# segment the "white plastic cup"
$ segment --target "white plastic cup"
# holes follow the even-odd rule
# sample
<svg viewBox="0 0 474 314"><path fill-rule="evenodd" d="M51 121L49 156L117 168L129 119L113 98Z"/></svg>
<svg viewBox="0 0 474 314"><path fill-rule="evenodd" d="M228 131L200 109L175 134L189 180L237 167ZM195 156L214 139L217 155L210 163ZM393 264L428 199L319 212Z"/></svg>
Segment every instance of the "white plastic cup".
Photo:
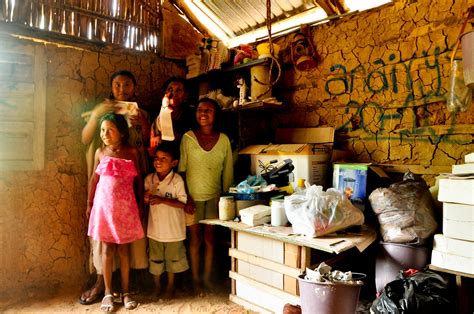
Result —
<svg viewBox="0 0 474 314"><path fill-rule="evenodd" d="M283 199L275 199L277 200L272 200L271 209L271 225L274 226L285 226L288 222L288 220L286 216Z"/></svg>

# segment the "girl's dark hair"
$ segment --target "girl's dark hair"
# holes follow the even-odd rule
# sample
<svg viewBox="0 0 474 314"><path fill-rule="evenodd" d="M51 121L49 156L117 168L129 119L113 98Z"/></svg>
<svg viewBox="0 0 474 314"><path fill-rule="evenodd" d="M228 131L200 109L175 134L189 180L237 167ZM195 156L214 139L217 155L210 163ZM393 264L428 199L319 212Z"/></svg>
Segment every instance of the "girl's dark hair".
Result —
<svg viewBox="0 0 474 314"><path fill-rule="evenodd" d="M124 116L114 113L108 113L104 115L103 115L100 120L99 126L101 126L104 121L109 121L115 124L117 128L122 136L122 143L127 143L129 136L129 131L127 122Z"/></svg>
<svg viewBox="0 0 474 314"><path fill-rule="evenodd" d="M202 97L204 98L199 99L198 103L196 107L196 113L198 109L198 108L201 103L207 103L211 104L214 108L215 112L215 115L213 129L217 131L220 131L221 121L221 114L222 110L220 106L217 102L216 100L206 97Z"/></svg>
<svg viewBox="0 0 474 314"><path fill-rule="evenodd" d="M130 78L135 86L136 86L136 80L134 76L130 71L126 70L121 70L112 74L110 80L110 84L111 86L113 81L116 77L120 76L124 76Z"/></svg>

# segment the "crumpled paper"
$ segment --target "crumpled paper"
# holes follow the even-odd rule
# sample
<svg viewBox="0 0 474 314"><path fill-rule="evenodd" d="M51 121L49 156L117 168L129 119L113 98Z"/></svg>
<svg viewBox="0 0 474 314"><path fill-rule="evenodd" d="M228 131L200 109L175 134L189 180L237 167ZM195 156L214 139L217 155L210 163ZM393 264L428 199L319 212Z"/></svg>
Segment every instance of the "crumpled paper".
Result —
<svg viewBox="0 0 474 314"><path fill-rule="evenodd" d="M351 271L344 272L337 270L331 271L332 267L322 262L314 271L306 267L306 274L304 278L306 280L314 282L338 282L350 284L360 284L361 281L353 279L353 275Z"/></svg>

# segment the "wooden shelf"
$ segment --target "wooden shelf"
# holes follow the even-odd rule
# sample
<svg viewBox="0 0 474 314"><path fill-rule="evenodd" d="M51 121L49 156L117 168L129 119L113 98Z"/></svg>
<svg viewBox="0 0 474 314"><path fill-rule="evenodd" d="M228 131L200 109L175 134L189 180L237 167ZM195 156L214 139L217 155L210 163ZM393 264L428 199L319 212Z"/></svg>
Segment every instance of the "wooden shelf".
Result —
<svg viewBox="0 0 474 314"><path fill-rule="evenodd" d="M267 63L272 59L267 57L268 58L256 59L249 62L237 65L229 66L231 67L222 68L221 71L225 72L229 72L247 68L254 66L263 64Z"/></svg>
<svg viewBox="0 0 474 314"><path fill-rule="evenodd" d="M429 269L439 272L447 273L458 276L466 277L470 278L474 278L474 274L471 274L457 271L443 268L430 264L428 266Z"/></svg>
<svg viewBox="0 0 474 314"><path fill-rule="evenodd" d="M219 69L213 69L195 76L187 79L188 80L192 82L193 81L200 80L204 78L208 78L212 79L220 75L225 74L232 72L251 68L251 67L268 63L271 61L271 58L263 58L261 59L256 59L246 63L230 66Z"/></svg>
<svg viewBox="0 0 474 314"><path fill-rule="evenodd" d="M234 112L250 110L256 110L269 109L273 110L277 109L285 109L287 106L281 103L276 103L260 101L256 101L252 102L248 102L243 105L240 105L236 107L225 108L221 110L224 112Z"/></svg>

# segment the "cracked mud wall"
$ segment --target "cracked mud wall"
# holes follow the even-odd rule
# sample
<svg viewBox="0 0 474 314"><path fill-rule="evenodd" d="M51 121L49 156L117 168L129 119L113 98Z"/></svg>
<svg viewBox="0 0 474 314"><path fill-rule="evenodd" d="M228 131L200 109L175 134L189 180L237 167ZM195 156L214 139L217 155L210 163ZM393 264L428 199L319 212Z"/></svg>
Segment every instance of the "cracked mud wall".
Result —
<svg viewBox="0 0 474 314"><path fill-rule="evenodd" d="M292 66L291 49L293 34L275 41L283 47L282 60L286 66L279 84L279 97L291 105L290 111L278 115L274 123L281 127L313 127L330 125L336 128L336 146L350 151L355 162L370 162L386 165L386 169L395 169L401 171L408 165L415 165L414 169L422 174L431 175L430 184L436 173L450 171L451 164L462 163L464 154L474 151L474 107L472 103L466 112L453 113L447 112L445 99L448 89L451 52L455 44L468 7L473 5L472 1L447 0L443 1L420 0L416 1L397 1L393 4L311 28L310 36L316 48L318 61L318 68L308 71L298 71ZM456 56L461 57L461 50Z"/></svg>
<svg viewBox="0 0 474 314"><path fill-rule="evenodd" d="M172 62L158 59L156 55L113 49L103 49L99 51L87 50L17 39L1 35L0 39L4 45L10 49L21 51L27 46L40 46L44 53L47 70L45 165L42 171L0 171L0 186L1 212L0 229L1 243L0 282L0 298L6 298L13 295L31 298L38 294L55 292L59 289L72 289L79 291L85 283L87 276L88 241L86 235L87 222L85 217L86 199L86 183L85 148L80 141L80 135L84 122L80 115L110 94L109 82L110 74L118 70L125 69L133 72L138 80L137 93L138 102L148 109L161 104L155 102L159 97L161 86L168 77L175 75L184 76L184 70Z"/></svg>

